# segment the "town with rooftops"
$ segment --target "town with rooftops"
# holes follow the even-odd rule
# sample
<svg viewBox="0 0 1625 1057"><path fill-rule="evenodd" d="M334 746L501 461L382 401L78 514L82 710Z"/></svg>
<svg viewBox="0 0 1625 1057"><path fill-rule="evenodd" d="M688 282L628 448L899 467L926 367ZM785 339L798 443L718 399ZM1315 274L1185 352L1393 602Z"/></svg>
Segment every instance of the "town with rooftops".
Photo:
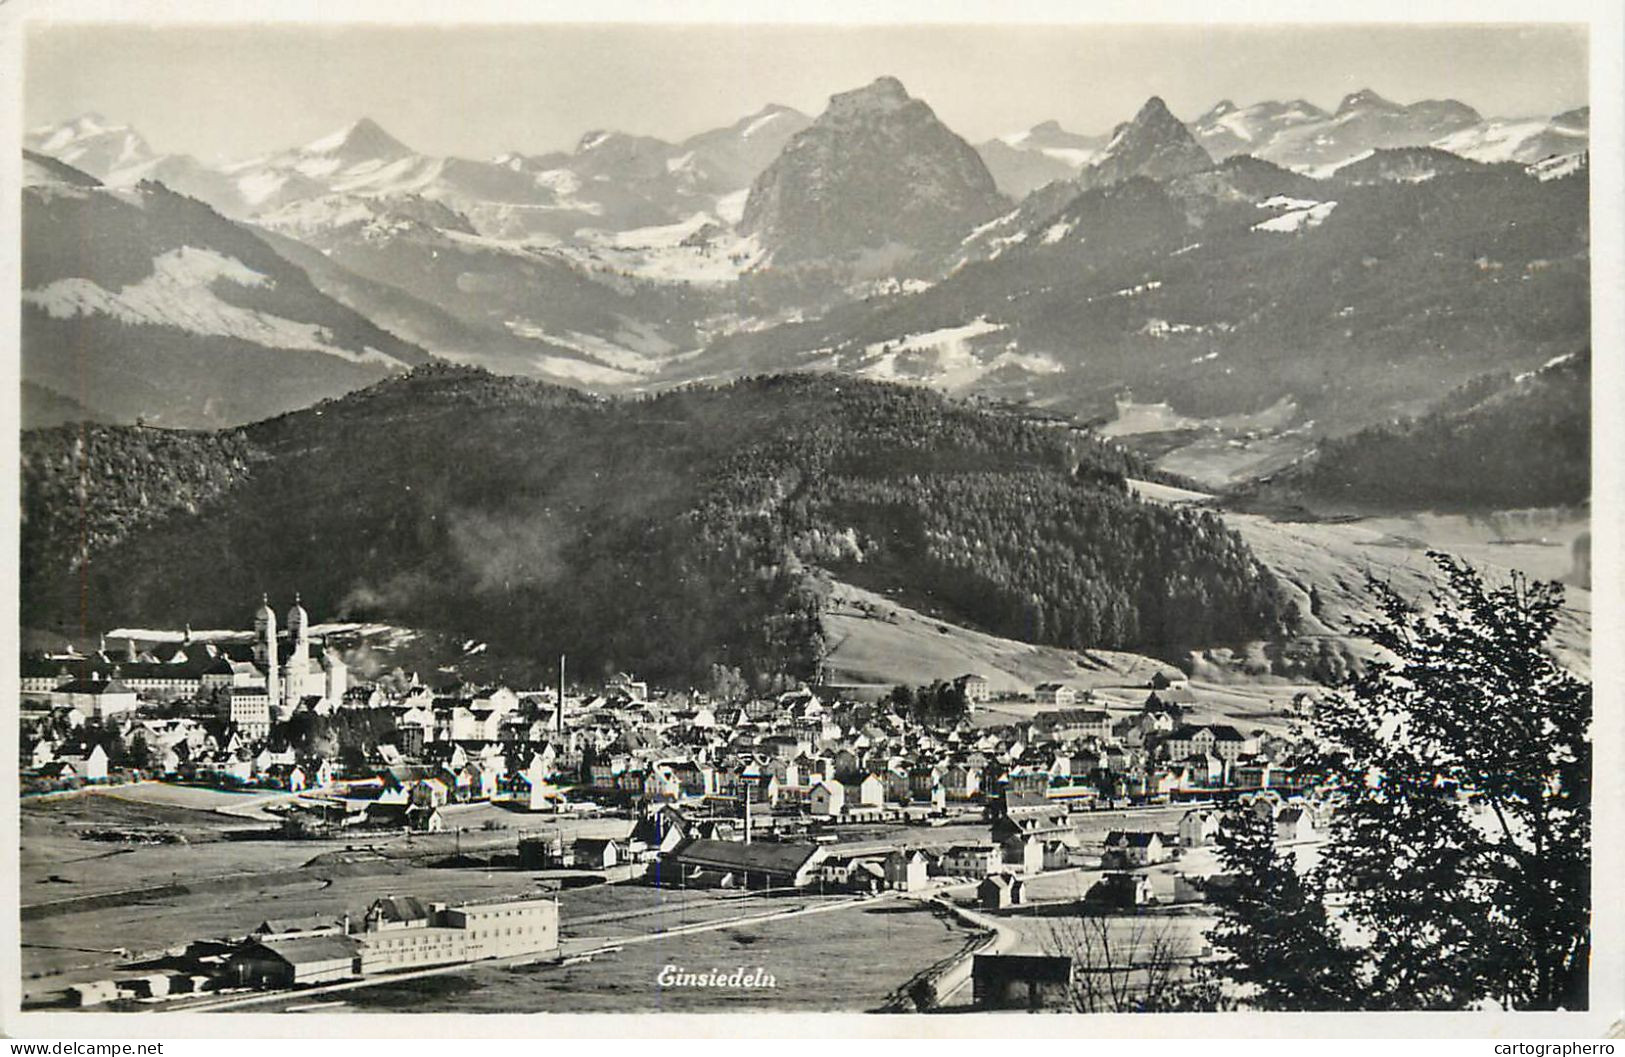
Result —
<svg viewBox="0 0 1625 1057"><path fill-rule="evenodd" d="M680 931L887 901L927 907L980 939L898 979L897 1008L1067 1002L1042 934L1001 921L1071 908L1132 919L1160 912L1185 929L1185 960L1201 958L1200 909L1222 876L1212 849L1224 805L1244 804L1272 822L1279 843L1313 849L1327 812L1299 737L1216 721L1186 676L1167 664L1106 690L1055 682L995 691L984 674L954 671L919 689L797 687L768 697L662 689L623 673L591 686L573 679L560 657L558 681L542 688L467 684L445 670L359 678L347 663L370 629L314 622L296 597L280 619L268 597L252 610L252 631L113 630L91 651L38 651L22 658L22 784L27 797L129 806L131 818L113 826L63 819L83 847L185 859L199 844L293 853L299 868L260 875L229 928L177 930L147 944L40 958L28 980L38 1002L84 1007L234 1008L485 964L580 967L625 949L593 927L605 914L571 920L576 901L613 888L625 916L649 915L643 943L673 935L672 901L701 901ZM94 893L24 907L39 931L170 897L159 887ZM282 888L311 877L327 882L322 899L298 899L298 914L271 913ZM1289 731L1314 711L1315 695L1301 690L1280 701ZM216 827L166 826L166 811L190 820L205 807ZM831 918L820 913L800 926L815 931ZM467 885L469 872L503 883ZM185 884L204 893L218 877Z"/></svg>

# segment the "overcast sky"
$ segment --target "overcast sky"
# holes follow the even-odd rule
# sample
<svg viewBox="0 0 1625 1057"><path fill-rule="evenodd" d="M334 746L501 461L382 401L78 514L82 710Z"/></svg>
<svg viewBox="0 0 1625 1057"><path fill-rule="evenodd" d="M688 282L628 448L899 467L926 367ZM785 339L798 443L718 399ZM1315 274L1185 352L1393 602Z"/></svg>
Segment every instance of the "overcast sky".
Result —
<svg viewBox="0 0 1625 1057"><path fill-rule="evenodd" d="M1185 27L1153 26L984 27L582 26L379 27L362 25L151 28L127 25L31 26L26 42L25 115L30 127L92 111L138 129L158 152L191 152L206 160L243 157L310 141L365 114L420 152L482 158L513 149L529 153L571 147L587 129L608 128L675 139L732 121L773 101L816 115L830 94L894 74L957 132L975 142L1053 118L1076 132L1099 133L1128 118L1149 95L1160 94L1181 118L1193 118L1223 97L1245 103L1301 97L1329 109L1347 92L1367 86L1398 102L1453 96L1492 116L1546 115L1587 103L1584 27L1450 26Z"/></svg>

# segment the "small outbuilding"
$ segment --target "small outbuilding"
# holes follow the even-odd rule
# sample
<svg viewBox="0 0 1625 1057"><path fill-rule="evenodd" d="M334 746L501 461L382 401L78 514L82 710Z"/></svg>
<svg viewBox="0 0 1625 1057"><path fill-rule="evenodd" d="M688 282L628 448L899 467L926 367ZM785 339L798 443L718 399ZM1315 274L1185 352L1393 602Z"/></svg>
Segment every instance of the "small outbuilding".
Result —
<svg viewBox="0 0 1625 1057"><path fill-rule="evenodd" d="M1070 957L1030 955L978 955L974 957L972 972L974 1002L977 1009L1019 1009L1024 1010L1062 1009L1070 1007L1073 965Z"/></svg>
<svg viewBox="0 0 1625 1057"><path fill-rule="evenodd" d="M1010 873L998 873L985 878L978 887L978 901L983 909L1004 909L1024 903L1026 899L1025 883L1018 877Z"/></svg>

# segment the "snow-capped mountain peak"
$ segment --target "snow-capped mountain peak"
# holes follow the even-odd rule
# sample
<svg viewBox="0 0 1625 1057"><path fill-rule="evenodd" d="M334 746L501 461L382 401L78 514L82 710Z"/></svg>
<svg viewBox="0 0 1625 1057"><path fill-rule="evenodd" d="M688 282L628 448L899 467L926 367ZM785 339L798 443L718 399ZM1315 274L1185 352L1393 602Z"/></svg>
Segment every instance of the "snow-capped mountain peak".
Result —
<svg viewBox="0 0 1625 1057"><path fill-rule="evenodd" d="M152 161L154 155L144 138L130 127L117 124L96 113L85 113L67 121L35 128L25 136L25 148L53 157L104 180L116 170Z"/></svg>
<svg viewBox="0 0 1625 1057"><path fill-rule="evenodd" d="M1158 179L1195 172L1211 167L1212 159L1193 136L1189 129L1172 114L1161 97L1152 95L1131 120L1118 126L1097 162L1083 172L1081 179L1085 186L1102 186L1140 175Z"/></svg>
<svg viewBox="0 0 1625 1057"><path fill-rule="evenodd" d="M1395 112L1402 109L1399 105L1387 100L1370 88L1363 88L1345 96L1340 102L1333 117L1342 117L1357 111L1368 111L1373 110Z"/></svg>
<svg viewBox="0 0 1625 1057"><path fill-rule="evenodd" d="M370 118L363 117L354 122L307 144L300 149L300 154L334 156L347 160L386 159L392 160L412 153L410 149L392 136Z"/></svg>
<svg viewBox="0 0 1625 1057"><path fill-rule="evenodd" d="M769 105L748 118L748 123L741 128L739 134L743 138L749 138L759 133L773 123L797 116L795 111L789 108L776 105Z"/></svg>

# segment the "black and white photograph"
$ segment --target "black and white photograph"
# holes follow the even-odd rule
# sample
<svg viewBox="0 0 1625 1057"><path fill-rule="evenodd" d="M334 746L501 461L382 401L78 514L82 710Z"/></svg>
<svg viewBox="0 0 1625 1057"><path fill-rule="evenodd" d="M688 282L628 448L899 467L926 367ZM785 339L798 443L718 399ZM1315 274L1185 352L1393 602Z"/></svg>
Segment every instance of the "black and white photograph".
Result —
<svg viewBox="0 0 1625 1057"><path fill-rule="evenodd" d="M1613 372L1617 308L1619 203L1617 66L1619 21L1524 4L1518 18L1367 21L1091 20L1087 11L982 6L958 20L901 5L893 18L682 17L679 5L601 21L586 4L461 19L456 8L210 15L19 2L12 208L16 503L12 839L14 1016L120 1015L98 1028L134 1037L176 1014L230 1035L235 1014L291 1014L269 1030L432 1033L438 1015L607 1014L657 1034L667 1014L864 1016L892 1035L1024 1030L1025 1015L1132 1014L1200 1035L1203 1014L1563 1014L1591 1038L1622 1012L1619 950L1598 929L1619 809L1618 698L1593 715L1593 389ZM1616 515L1597 515L1597 623L1617 633Z"/></svg>

